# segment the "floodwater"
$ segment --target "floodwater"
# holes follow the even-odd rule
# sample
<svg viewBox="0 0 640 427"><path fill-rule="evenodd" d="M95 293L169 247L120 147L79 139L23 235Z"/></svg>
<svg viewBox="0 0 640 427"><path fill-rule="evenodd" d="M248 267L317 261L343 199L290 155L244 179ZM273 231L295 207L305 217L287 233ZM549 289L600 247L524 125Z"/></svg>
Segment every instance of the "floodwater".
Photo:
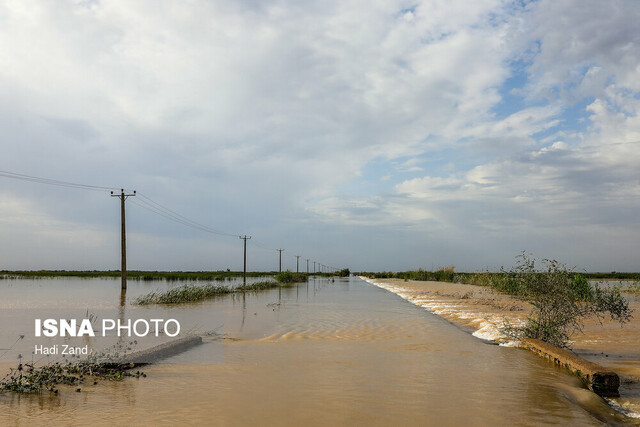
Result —
<svg viewBox="0 0 640 427"><path fill-rule="evenodd" d="M0 373L15 365L19 354L29 361L34 345L53 339L34 336L34 318L112 318L127 319L174 318L180 321L183 337L187 332L203 334L205 343L186 352L145 368L146 378L128 378L122 381L83 385L78 393L74 387L61 387L59 395L19 395L0 392L0 425L77 424L106 425L403 425L599 425L626 421L596 396L584 389L579 380L527 351L489 344L439 317L383 289L354 277L346 279L310 279L307 283L255 293L228 295L199 303L173 306L132 307L132 299L153 289L181 284L160 282L130 282L127 295L121 298L118 280L81 279L0 280L0 349ZM111 336L75 339L98 350L122 339ZM139 338L139 347L146 348L164 338ZM55 357L33 358L40 364L55 361Z"/></svg>
<svg viewBox="0 0 640 427"><path fill-rule="evenodd" d="M371 283L396 294L410 302L450 321L478 338L505 346L513 346L518 345L501 331L506 324L522 324L528 316L531 306L525 302L487 287L455 283L428 281L407 281L396 279L366 279ZM636 294L624 293L635 318L629 323L622 325L605 319L601 322L594 318L586 319L582 333L576 334L570 344L574 353L586 359L611 369L621 376L620 398L607 398L608 403L622 413L634 418L636 423L640 425L640 318L640 295ZM599 283L599 286L614 286L620 283ZM622 283L622 288L629 284Z"/></svg>

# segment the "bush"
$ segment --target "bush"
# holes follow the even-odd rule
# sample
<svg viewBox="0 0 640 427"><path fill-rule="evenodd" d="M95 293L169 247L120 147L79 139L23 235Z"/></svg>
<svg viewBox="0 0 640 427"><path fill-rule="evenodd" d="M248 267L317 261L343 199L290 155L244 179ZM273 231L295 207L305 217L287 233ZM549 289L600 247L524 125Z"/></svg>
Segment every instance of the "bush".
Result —
<svg viewBox="0 0 640 427"><path fill-rule="evenodd" d="M631 310L627 301L617 288L603 289L596 285L592 287L583 276L575 274L564 265L554 260L543 260L543 269L536 269L536 260L522 252L515 268L511 270L497 287L514 294L522 296L532 304L533 308L524 326L507 328L507 332L514 337L522 337L537 338L559 347L568 347L568 342L575 333L582 331L584 319L593 316L602 321L608 313L610 318L623 324L631 319Z"/></svg>
<svg viewBox="0 0 640 427"><path fill-rule="evenodd" d="M275 279L280 283L290 283L305 282L307 279L307 275L304 273L294 273L289 270L286 270L275 275Z"/></svg>

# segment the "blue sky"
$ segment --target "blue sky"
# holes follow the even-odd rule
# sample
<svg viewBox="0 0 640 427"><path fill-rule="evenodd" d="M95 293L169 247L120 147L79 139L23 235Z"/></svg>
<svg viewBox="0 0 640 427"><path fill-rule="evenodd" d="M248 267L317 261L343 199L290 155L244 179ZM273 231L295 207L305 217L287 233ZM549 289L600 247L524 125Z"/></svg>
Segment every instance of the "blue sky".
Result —
<svg viewBox="0 0 640 427"><path fill-rule="evenodd" d="M522 250L587 270L638 270L640 172L640 5L636 2L583 0L514 2L498 0L461 1L241 1L69 1L53 5L44 0L29 2L0 1L0 91L0 127L3 132L1 170L85 184L134 189L170 209L208 227L232 234L253 235L249 248L250 269L274 269L277 265L277 248L285 248L284 267L295 268L295 255L352 270L396 270L454 265L459 271L510 266ZM118 204L107 193L41 185L0 177L0 268L119 268ZM241 240L189 228L144 209L139 198L128 205L129 268L137 269L186 270L242 268Z"/></svg>

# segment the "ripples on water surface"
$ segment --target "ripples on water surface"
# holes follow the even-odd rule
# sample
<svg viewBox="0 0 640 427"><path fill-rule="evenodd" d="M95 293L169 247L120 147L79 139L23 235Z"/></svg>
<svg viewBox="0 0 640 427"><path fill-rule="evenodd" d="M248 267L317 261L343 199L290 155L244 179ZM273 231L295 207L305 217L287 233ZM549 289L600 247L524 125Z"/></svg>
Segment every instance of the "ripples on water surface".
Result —
<svg viewBox="0 0 640 427"><path fill-rule="evenodd" d="M243 295L229 295L200 303L170 307L120 307L118 280L45 279L0 281L0 348L11 344L20 333L27 337L0 360L0 368L3 372L13 365L17 350L29 355L33 344L33 318L53 314L59 318L82 317L88 311L101 317L148 318L159 316L179 318L183 328L203 333L215 329L228 337L223 340L206 340L205 344L145 369L149 377L83 386L81 394L64 388L59 396L20 396L8 393L0 394L0 424L88 423L101 424L344 425L507 425L569 424L580 425L601 425L598 420L573 400L602 410L575 378L549 366L547 362L525 351L490 345L395 295L356 278L338 280L316 279L296 286ZM177 284L130 282L127 301L157 288ZM95 338L94 346L104 344L103 338Z"/></svg>

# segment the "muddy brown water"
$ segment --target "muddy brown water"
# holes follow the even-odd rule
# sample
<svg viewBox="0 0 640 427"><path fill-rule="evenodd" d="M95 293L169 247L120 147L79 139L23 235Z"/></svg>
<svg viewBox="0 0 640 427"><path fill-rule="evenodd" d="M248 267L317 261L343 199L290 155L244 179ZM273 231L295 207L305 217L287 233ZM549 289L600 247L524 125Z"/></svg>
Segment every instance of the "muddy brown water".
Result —
<svg viewBox="0 0 640 427"><path fill-rule="evenodd" d="M347 279L310 279L307 283L256 293L229 295L200 303L172 306L135 307L130 303L133 298L156 288L180 284L132 282L121 306L118 280L85 279L0 280L0 349L0 369L3 373L16 364L18 354L29 360L33 346L44 340L34 337L34 318L82 318L89 313L95 317L133 319L158 317L179 319L183 330L204 335L205 344L145 368L146 378L83 385L80 392L62 387L59 395L20 395L0 392L0 425L80 424L105 425L537 425L543 424L590 425L621 421L575 378L525 350L491 345L450 322L385 290L354 277ZM96 349L119 341L115 336L75 339ZM139 346L149 347L163 338L140 339ZM37 363L52 363L52 356Z"/></svg>
<svg viewBox="0 0 640 427"><path fill-rule="evenodd" d="M396 279L365 279L375 285L394 293L412 303L448 320L466 330L478 338L508 346L518 345L500 331L506 323L519 324L525 321L531 308L530 304L487 287L455 283L426 281L407 281ZM607 398L607 402L619 412L632 418L631 423L640 425L640 294L622 293L627 299L635 317L631 322L623 325L604 319L599 320L594 318L586 319L582 333L576 334L570 344L575 354L613 370L621 376L620 398ZM610 282L596 284L600 286L615 286L621 284ZM623 288L628 284L622 283Z"/></svg>

